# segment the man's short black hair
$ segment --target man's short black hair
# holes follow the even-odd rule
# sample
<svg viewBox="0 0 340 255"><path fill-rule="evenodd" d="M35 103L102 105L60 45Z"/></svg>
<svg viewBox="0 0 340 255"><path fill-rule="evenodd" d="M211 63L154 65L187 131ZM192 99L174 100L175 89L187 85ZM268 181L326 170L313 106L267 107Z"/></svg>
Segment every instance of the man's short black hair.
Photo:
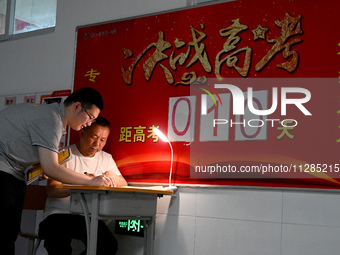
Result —
<svg viewBox="0 0 340 255"><path fill-rule="evenodd" d="M103 101L101 95L98 91L93 88L89 87L85 87L74 92L65 99L64 104L66 106L68 106L76 102L80 102L82 107L85 109L91 109L94 104L97 107L101 110L103 110Z"/></svg>
<svg viewBox="0 0 340 255"><path fill-rule="evenodd" d="M82 129L86 130L85 129L95 125L98 125L102 127L106 127L110 130L111 130L111 126L109 121L106 118L99 116L97 117L95 122L90 125L92 126L88 126Z"/></svg>

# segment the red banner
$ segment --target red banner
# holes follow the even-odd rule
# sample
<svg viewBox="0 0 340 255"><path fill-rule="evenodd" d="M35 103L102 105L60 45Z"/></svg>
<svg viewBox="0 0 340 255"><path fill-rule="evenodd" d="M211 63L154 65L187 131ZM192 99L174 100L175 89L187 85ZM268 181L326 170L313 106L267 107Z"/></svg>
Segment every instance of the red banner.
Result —
<svg viewBox="0 0 340 255"><path fill-rule="evenodd" d="M167 183L170 169L170 144L161 141L151 128L158 127L167 135L173 147L174 156L172 181L176 184L194 184L329 188L339 188L340 161L336 158L340 140L339 55L340 36L337 30L340 26L337 10L340 4L335 0L287 1L240 0L231 2L199 7L125 20L87 26L78 28L75 66L74 89L90 86L100 91L104 99L104 108L101 115L109 119L112 125L111 134L105 150L112 154L123 175L131 182ZM235 92L242 91L245 114L234 114L236 97L229 88L217 88L216 84L235 85ZM210 111L205 115L202 111L202 99L206 100ZM252 111L247 103L251 98L255 107ZM272 106L273 112L260 116ZM253 90L253 97L249 97L249 87ZM71 139L74 143L79 136L73 135Z"/></svg>

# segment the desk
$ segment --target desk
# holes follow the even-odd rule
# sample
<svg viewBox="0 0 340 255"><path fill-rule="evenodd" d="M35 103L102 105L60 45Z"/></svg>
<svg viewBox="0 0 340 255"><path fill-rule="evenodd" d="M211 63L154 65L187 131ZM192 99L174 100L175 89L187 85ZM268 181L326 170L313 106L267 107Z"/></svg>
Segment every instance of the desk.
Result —
<svg viewBox="0 0 340 255"><path fill-rule="evenodd" d="M153 255L153 246L155 217L157 209L157 198L166 195L173 195L172 191L164 189L160 189L129 187L117 187L89 186L67 185L57 185L56 188L65 188L70 189L71 195L70 205L71 213L78 214L84 214L86 222L88 243L87 248L87 255L96 255L98 220L99 218L103 219L117 217L121 218L139 219L145 221L147 226L144 230L144 255Z"/></svg>

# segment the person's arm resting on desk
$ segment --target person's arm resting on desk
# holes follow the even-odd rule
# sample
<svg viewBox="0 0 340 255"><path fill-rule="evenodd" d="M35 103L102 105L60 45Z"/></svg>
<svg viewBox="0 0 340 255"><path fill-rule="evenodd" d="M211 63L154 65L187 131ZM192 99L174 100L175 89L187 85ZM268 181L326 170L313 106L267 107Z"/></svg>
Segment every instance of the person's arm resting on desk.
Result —
<svg viewBox="0 0 340 255"><path fill-rule="evenodd" d="M53 179L48 179L47 187L47 197L52 198L62 198L70 196L70 189L67 189L55 188L56 185L62 185L62 183Z"/></svg>
<svg viewBox="0 0 340 255"><path fill-rule="evenodd" d="M45 174L49 177L60 181L64 183L79 185L100 186L110 186L110 180L103 175L102 176L92 177L82 174L77 173L63 166L58 163L58 153L54 152L42 147L38 147L40 162Z"/></svg>

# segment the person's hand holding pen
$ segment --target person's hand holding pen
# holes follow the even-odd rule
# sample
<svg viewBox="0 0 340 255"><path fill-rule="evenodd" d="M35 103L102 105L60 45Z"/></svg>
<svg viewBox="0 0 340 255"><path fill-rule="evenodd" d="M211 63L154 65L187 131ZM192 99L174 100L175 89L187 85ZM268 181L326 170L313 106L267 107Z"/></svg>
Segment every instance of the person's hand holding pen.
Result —
<svg viewBox="0 0 340 255"><path fill-rule="evenodd" d="M103 178L109 182L109 185L106 186L113 187L117 187L116 183L115 182L114 178L112 178L109 174L105 174L110 172L108 171L104 173L102 172L104 171L100 171L101 173L102 178ZM84 172L84 174L88 175L86 176L95 177L93 178L97 177L99 177L91 173Z"/></svg>
<svg viewBox="0 0 340 255"><path fill-rule="evenodd" d="M95 174L85 172L83 173L90 177L93 177L94 179L96 178L100 178L104 179L107 185L103 185L106 186L111 187L115 187L112 179L107 176L104 174L96 176Z"/></svg>

